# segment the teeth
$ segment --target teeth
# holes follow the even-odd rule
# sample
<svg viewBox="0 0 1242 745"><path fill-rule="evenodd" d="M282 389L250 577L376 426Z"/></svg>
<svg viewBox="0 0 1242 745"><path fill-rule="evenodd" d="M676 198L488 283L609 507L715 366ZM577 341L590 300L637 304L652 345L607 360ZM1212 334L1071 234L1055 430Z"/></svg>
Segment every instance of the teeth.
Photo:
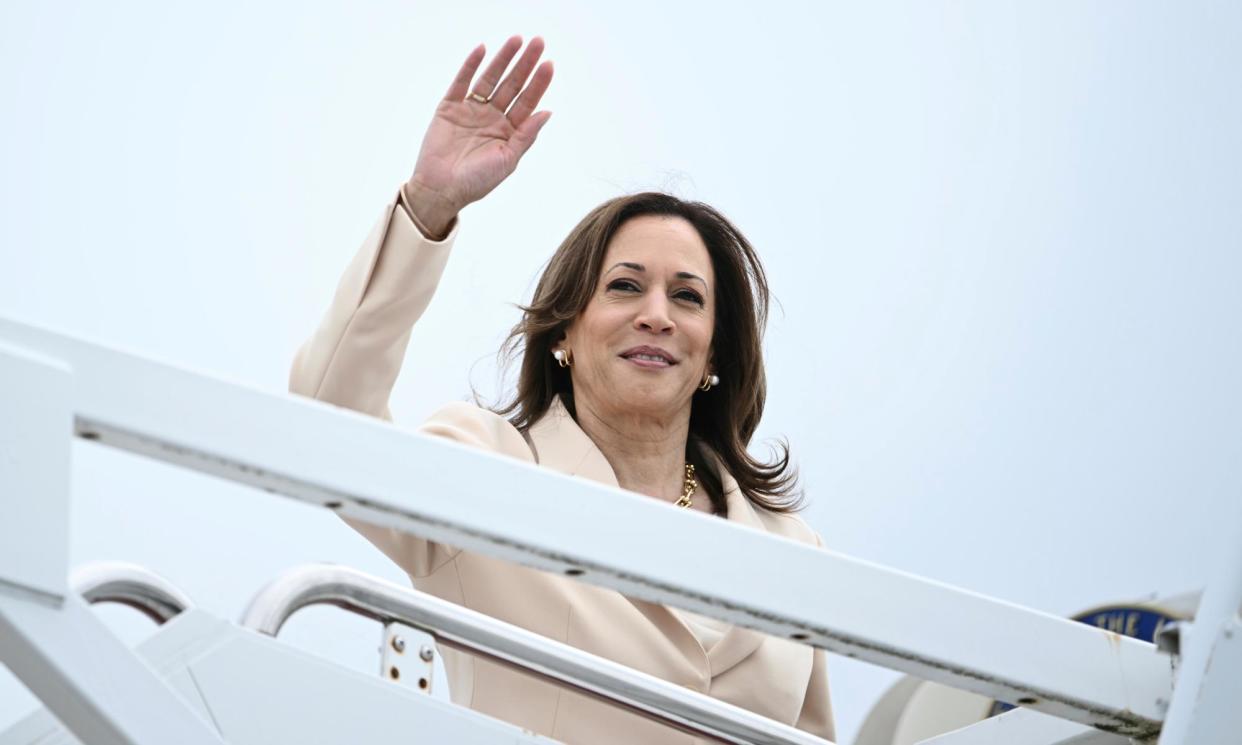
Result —
<svg viewBox="0 0 1242 745"><path fill-rule="evenodd" d="M668 361L661 356L638 353L631 355L631 358L651 361L666 362Z"/></svg>

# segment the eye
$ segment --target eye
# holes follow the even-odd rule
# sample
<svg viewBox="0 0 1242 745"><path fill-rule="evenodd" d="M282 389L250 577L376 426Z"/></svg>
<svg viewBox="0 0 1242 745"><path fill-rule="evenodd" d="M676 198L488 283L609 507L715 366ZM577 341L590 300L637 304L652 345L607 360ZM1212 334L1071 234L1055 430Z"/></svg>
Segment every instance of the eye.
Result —
<svg viewBox="0 0 1242 745"><path fill-rule="evenodd" d="M674 297L692 302L701 307L705 306L705 301L701 295L695 291L688 289L681 289L675 295Z"/></svg>
<svg viewBox="0 0 1242 745"><path fill-rule="evenodd" d="M628 279L619 279L611 281L607 286L607 289L611 290L615 289L627 292L636 292L640 289L636 283Z"/></svg>

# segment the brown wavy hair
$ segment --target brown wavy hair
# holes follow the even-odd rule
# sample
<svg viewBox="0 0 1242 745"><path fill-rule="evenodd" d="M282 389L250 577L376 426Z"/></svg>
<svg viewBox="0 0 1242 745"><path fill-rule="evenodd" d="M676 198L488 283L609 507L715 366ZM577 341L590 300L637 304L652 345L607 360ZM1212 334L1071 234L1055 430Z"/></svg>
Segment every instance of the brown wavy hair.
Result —
<svg viewBox="0 0 1242 745"><path fill-rule="evenodd" d="M545 267L532 300L502 346L502 355L511 361L521 355L520 373L513 400L494 410L524 431L542 417L558 395L576 420L572 376L557 365L550 351L593 297L610 240L624 222L642 215L679 217L692 224L706 246L717 279L712 357L721 383L707 392L696 392L692 405L686 456L711 499L716 514L727 513L717 461L734 477L742 494L754 504L773 512L794 512L805 506L786 442L777 443L775 459L769 464L756 459L746 449L762 415L767 391L761 341L767 321L770 294L764 270L752 245L728 219L709 205L658 192L645 192L611 199L592 210L567 236Z"/></svg>

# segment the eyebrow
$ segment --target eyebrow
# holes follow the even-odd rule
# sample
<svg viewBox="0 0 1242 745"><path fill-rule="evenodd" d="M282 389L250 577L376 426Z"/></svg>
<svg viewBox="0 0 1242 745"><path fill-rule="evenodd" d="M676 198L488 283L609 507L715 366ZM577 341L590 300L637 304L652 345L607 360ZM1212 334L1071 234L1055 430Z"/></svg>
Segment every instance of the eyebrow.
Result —
<svg viewBox="0 0 1242 745"><path fill-rule="evenodd" d="M627 268L642 273L646 273L646 267L641 264L630 262L619 262L608 269L605 273L606 275L619 267ZM701 277L692 273L683 271L680 271L675 274L676 278L686 280L697 280L702 283L706 290L709 284Z"/></svg>

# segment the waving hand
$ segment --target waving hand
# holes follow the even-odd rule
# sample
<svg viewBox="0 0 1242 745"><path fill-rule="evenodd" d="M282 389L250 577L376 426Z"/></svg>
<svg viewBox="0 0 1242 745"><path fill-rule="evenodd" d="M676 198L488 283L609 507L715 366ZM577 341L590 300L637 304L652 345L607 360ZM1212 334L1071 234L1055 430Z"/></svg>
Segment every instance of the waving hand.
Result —
<svg viewBox="0 0 1242 745"><path fill-rule="evenodd" d="M553 76L552 62L546 60L535 69L545 45L540 37L533 38L508 76L500 78L523 43L520 35L509 38L476 81L475 76L486 52L482 44L469 54L438 107L423 140L414 171L405 189L412 210L429 230L441 235L459 210L489 193L516 169L518 163L551 115L549 111L534 112Z"/></svg>

